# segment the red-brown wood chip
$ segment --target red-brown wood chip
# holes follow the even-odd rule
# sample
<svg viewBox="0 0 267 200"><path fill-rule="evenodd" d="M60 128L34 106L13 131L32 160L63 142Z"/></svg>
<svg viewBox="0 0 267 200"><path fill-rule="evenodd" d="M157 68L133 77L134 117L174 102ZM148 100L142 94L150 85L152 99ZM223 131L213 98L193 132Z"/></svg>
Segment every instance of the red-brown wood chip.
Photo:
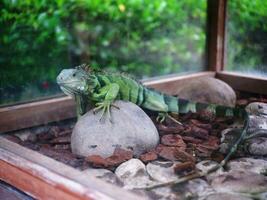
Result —
<svg viewBox="0 0 267 200"><path fill-rule="evenodd" d="M183 140L188 143L198 144L203 142L203 140L188 136L182 136Z"/></svg>
<svg viewBox="0 0 267 200"><path fill-rule="evenodd" d="M178 147L173 147L165 146L160 144L156 149L157 154L161 157L167 160L176 161L183 161L181 162L188 161L195 162L195 158L191 155L189 153L185 152L185 150Z"/></svg>
<svg viewBox="0 0 267 200"><path fill-rule="evenodd" d="M209 131L212 129L212 125L211 124L203 123L198 120L194 119L191 119L190 122L196 126L200 128L205 129Z"/></svg>
<svg viewBox="0 0 267 200"><path fill-rule="evenodd" d="M186 149L186 145L181 136L177 134L173 135L175 134L170 134L162 136L161 141L162 144L168 146L180 147L181 148L185 150Z"/></svg>
<svg viewBox="0 0 267 200"><path fill-rule="evenodd" d="M178 147L173 147L165 146L161 144L159 144L156 148L156 153L161 157L167 160L169 160L174 161L178 159L175 156L175 152L177 148Z"/></svg>
<svg viewBox="0 0 267 200"><path fill-rule="evenodd" d="M175 164L174 168L174 172L178 174L187 171L185 172L191 171L195 169L195 163L189 161L187 162L186 162Z"/></svg>
<svg viewBox="0 0 267 200"><path fill-rule="evenodd" d="M132 158L133 156L133 152L129 150L125 150L120 148L116 148L114 151L113 155L109 156L111 157L104 158L98 155L94 155L88 156L85 160L94 167L108 167L106 168L118 166L120 164Z"/></svg>
<svg viewBox="0 0 267 200"><path fill-rule="evenodd" d="M198 126L192 125L190 127L189 126L185 132L185 135L189 136L193 136L201 139L208 139L209 135L209 131L205 129L197 127Z"/></svg>
<svg viewBox="0 0 267 200"><path fill-rule="evenodd" d="M109 163L102 157L98 155L90 155L92 156L88 156L85 160L89 163L94 167L108 167L109 165Z"/></svg>
<svg viewBox="0 0 267 200"><path fill-rule="evenodd" d="M148 162L156 160L158 157L158 155L154 152L156 151L151 151L149 152L148 152L144 154L141 155L140 158L144 163L148 163Z"/></svg>
<svg viewBox="0 0 267 200"><path fill-rule="evenodd" d="M188 161L195 163L196 160L194 156L190 154L185 151L177 149L176 149L175 153L175 157L178 158L176 159L183 162Z"/></svg>
<svg viewBox="0 0 267 200"><path fill-rule="evenodd" d="M160 132L160 133L169 134L175 134L182 133L185 129L185 127L183 126L178 125L180 126L167 126L162 124L158 124L157 127Z"/></svg>

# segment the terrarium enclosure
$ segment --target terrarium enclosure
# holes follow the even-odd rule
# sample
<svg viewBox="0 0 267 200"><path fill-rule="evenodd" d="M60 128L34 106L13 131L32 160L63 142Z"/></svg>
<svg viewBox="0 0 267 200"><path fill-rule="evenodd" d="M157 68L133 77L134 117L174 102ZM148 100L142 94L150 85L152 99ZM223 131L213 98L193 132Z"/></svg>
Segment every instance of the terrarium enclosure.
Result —
<svg viewBox="0 0 267 200"><path fill-rule="evenodd" d="M267 4L256 0L253 5L248 1L219 0L195 1L182 1L178 3L171 1L143 1L108 1L100 6L101 1L87 1L75 3L57 1L56 5L48 6L49 2L40 3L40 7L24 3L5 3L6 8L1 10L3 16L2 25L12 24L13 29L6 28L0 36L5 48L0 48L1 81L0 134L0 179L34 198L41 199L151 199L222 198L213 195L226 195L226 198L266 198L267 181L266 176L266 155L252 155L243 153L239 150L232 161L234 167L235 159L250 159L259 168L251 170L238 165L241 170L255 173L258 179L247 184L255 184L256 189L252 191L253 195L242 196L246 187L241 184L241 189L232 194L227 190L219 189L228 187L216 176L217 185L208 178L199 179L191 184L171 187L173 191L153 192L153 189L134 189L128 190L121 178L114 178L114 174L101 179L87 170L93 168L107 169L114 172L125 162L138 159L147 168L149 164L157 169L156 162L173 165L166 170L172 170L171 175L181 176L193 172L197 169L197 164L208 159L219 163L226 154L218 152L222 131L235 126L236 119L218 118L210 120L204 119L202 114L182 115L181 119L186 128L182 128L169 121L162 125L155 120L155 115L148 112L160 135L160 144L153 150L138 156L134 155L130 152L119 149L108 158L82 157L74 155L70 149L70 136L76 121L75 103L73 99L60 93L53 79L64 66L88 63L95 67L106 65L109 71L123 71L143 79L142 83L146 86L171 95L179 96L179 91L192 81L199 79L216 78L228 84L237 95L237 105L243 107L254 102L267 103L266 53L266 22ZM31 29L26 28L16 36L14 32L21 29L19 25L29 26L33 22L34 34L39 35L37 44L26 36L20 36ZM30 8L36 16L30 21L13 16ZM226 172L238 180L246 181L242 174L233 174L228 164ZM212 196L202 196L201 191L194 189L194 184L204 185L203 192ZM78 11L72 19L67 11ZM33 45L27 56L25 46ZM175 159L171 153L164 153L165 149L171 152L175 149ZM15 55L12 62L8 61L11 53ZM159 178L150 173L149 177L155 180ZM54 32L42 33L50 27ZM166 23L172 19L177 26ZM8 46L18 44L18 48L12 49ZM41 58L48 51L52 52L49 56ZM7 34L14 34L14 38L8 39ZM95 8L95 14L87 14ZM178 15L178 9L185 11ZM134 30L144 29L142 33ZM254 176L246 173L245 177ZM253 24L249 29L247 24ZM37 57L33 51L38 51ZM229 181L226 175L225 182ZM90 48L83 47L88 44ZM235 184L230 180L229 184ZM241 15L243 11L246 15Z"/></svg>

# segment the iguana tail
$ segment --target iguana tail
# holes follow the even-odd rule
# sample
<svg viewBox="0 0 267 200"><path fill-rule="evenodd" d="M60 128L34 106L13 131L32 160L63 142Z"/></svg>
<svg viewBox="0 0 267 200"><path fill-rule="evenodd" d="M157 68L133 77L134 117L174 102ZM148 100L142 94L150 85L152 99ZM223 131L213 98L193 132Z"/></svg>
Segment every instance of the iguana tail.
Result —
<svg viewBox="0 0 267 200"><path fill-rule="evenodd" d="M246 112L244 109L236 107L234 108L215 104L205 103L196 102L188 100L187 100L177 97L166 95L164 93L164 100L166 105L168 105L168 112L179 113L187 113L191 112L194 113L199 112L203 110L205 110L209 111L217 116L226 117L224 116L229 116L229 117L233 116L244 119L246 118Z"/></svg>

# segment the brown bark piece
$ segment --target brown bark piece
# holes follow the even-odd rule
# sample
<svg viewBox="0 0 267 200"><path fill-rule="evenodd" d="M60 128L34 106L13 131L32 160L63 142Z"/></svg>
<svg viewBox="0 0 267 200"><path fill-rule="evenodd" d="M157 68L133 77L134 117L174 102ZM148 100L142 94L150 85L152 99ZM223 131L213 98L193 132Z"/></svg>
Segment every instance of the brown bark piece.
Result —
<svg viewBox="0 0 267 200"><path fill-rule="evenodd" d="M161 141L162 144L167 146L171 146L180 147L184 149L186 148L186 145L181 136L176 134L177 135L171 134L166 135L162 136Z"/></svg>
<svg viewBox="0 0 267 200"><path fill-rule="evenodd" d="M195 163L196 160L195 157L188 153L182 150L176 149L175 153L175 157L178 158L176 159L183 162L188 161Z"/></svg>
<svg viewBox="0 0 267 200"><path fill-rule="evenodd" d="M148 163L148 162L156 160L158 158L157 154L153 151L149 151L151 152L148 152L144 154L141 155L140 158L144 163Z"/></svg>
<svg viewBox="0 0 267 200"><path fill-rule="evenodd" d="M182 136L183 140L188 143L198 144L203 142L203 140L195 138L195 137L186 136Z"/></svg>
<svg viewBox="0 0 267 200"><path fill-rule="evenodd" d="M118 166L120 164L132 158L133 156L133 152L129 150L125 150L120 148L116 148L114 151L113 155L107 158L104 158L98 155L92 155L87 157L86 160L88 162L93 166L96 167L108 167L106 168Z"/></svg>
<svg viewBox="0 0 267 200"><path fill-rule="evenodd" d="M185 171L191 171L195 169L195 164L189 161L187 162L175 164L174 169L174 171L176 174L181 173Z"/></svg>
<svg viewBox="0 0 267 200"><path fill-rule="evenodd" d="M208 139L209 135L209 132L206 130L193 125L189 127L185 132L185 134L190 136L194 136L201 139Z"/></svg>
<svg viewBox="0 0 267 200"><path fill-rule="evenodd" d="M108 166L108 162L102 157L98 155L91 155L93 156L89 156L85 159L88 163L92 164L93 167L104 167L102 166L106 167Z"/></svg>
<svg viewBox="0 0 267 200"><path fill-rule="evenodd" d="M172 147L166 146L160 144L160 145L157 146L156 149L157 154L161 157L167 160L169 160L174 161L178 159L175 156L176 147Z"/></svg>
<svg viewBox="0 0 267 200"><path fill-rule="evenodd" d="M200 128L205 129L210 131L212 128L211 124L205 123L200 122L200 121L195 119L191 119L190 122L196 126Z"/></svg>

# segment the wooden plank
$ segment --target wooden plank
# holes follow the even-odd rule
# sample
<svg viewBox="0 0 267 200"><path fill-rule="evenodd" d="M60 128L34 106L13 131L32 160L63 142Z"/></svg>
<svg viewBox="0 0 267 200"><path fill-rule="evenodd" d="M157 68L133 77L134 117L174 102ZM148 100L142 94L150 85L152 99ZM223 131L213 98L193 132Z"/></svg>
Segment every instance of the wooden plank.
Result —
<svg viewBox="0 0 267 200"><path fill-rule="evenodd" d="M225 43L226 39L225 38L226 34L225 31L226 21L226 17L227 11L226 13L227 5L227 0L208 0L207 17L207 54L208 70L213 71L222 71L224 67L225 59Z"/></svg>
<svg viewBox="0 0 267 200"><path fill-rule="evenodd" d="M263 94L267 95L267 78L260 77L248 75L240 74L241 73L227 72L219 72L217 73L216 74L216 78L220 79L225 82L229 84L230 86L236 90L240 90L241 91L254 93Z"/></svg>
<svg viewBox="0 0 267 200"><path fill-rule="evenodd" d="M75 117L75 113L74 102L70 97L60 97L62 98L57 98L46 100L29 103L24 104L5 107L0 109L0 133L21 129L51 122L70 118Z"/></svg>
<svg viewBox="0 0 267 200"><path fill-rule="evenodd" d="M69 97L61 97L52 99L34 102L0 108L0 133L31 127L55 121L59 121L65 119L72 118L76 116L75 109L75 104L73 100ZM211 77L215 75L214 73L210 72L203 72L194 74L182 76L177 76L169 78L166 78L150 81L143 82L145 86L151 87L170 94L174 93L179 85L182 86L186 80L193 79L199 77Z"/></svg>
<svg viewBox="0 0 267 200"><path fill-rule="evenodd" d="M50 184L45 184L45 182L34 176L22 170L18 167L16 166L17 162L12 159L14 163L14 165L12 165L7 162L0 160L0 170L1 180L3 180L19 188L27 193L33 197L39 199L74 199L78 200L79 198L70 194L69 195L67 190L63 191L53 186L53 184L49 185ZM9 157L14 155L5 153L2 152L1 159L5 156ZM20 160L20 162L25 162L25 164L29 164L24 160Z"/></svg>
<svg viewBox="0 0 267 200"><path fill-rule="evenodd" d="M142 197L138 196L91 176L50 158L29 149L25 148L2 137L0 139L0 179L15 186L16 187L22 190L26 193L38 199L99 199L106 200L113 199L128 199L126 200L142 199Z"/></svg>

